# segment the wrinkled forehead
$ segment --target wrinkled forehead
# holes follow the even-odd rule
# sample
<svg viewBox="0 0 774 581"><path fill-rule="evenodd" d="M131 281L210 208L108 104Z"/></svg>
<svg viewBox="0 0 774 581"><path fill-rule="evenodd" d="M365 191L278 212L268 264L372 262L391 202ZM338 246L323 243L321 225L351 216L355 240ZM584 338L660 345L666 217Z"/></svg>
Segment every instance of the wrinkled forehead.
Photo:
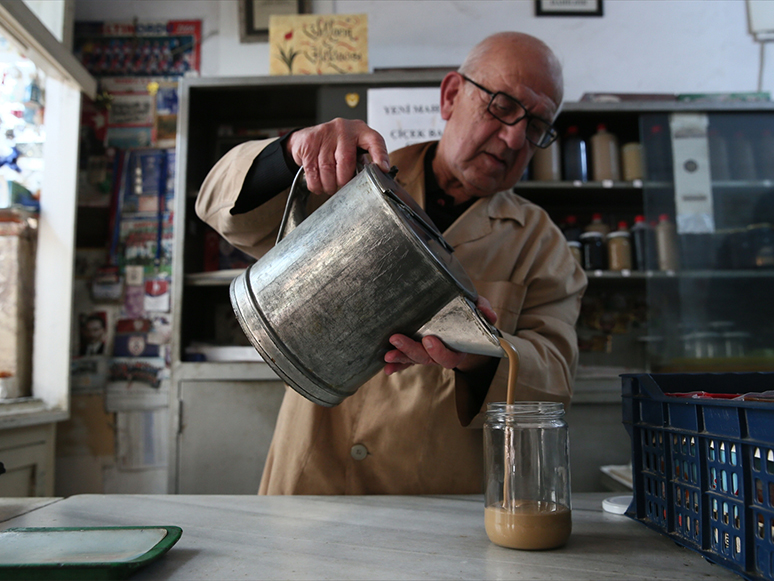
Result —
<svg viewBox="0 0 774 581"><path fill-rule="evenodd" d="M517 99L530 111L551 121L560 107L562 96L562 86L561 73L556 71L545 59L499 59L493 59L478 70L479 81L492 91L505 93Z"/></svg>

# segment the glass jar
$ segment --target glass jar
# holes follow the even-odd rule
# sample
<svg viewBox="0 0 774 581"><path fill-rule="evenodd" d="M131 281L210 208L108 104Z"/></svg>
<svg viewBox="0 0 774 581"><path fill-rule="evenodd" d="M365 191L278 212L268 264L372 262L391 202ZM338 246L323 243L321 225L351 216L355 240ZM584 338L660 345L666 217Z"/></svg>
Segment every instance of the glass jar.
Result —
<svg viewBox="0 0 774 581"><path fill-rule="evenodd" d="M618 271L631 270L632 266L632 254L630 240L630 233L623 231L615 231L607 235L608 261L608 266L609 270Z"/></svg>
<svg viewBox="0 0 774 581"><path fill-rule="evenodd" d="M583 266L583 259L582 246L580 242L576 241L568 241L568 245L571 253L579 265Z"/></svg>
<svg viewBox="0 0 774 581"><path fill-rule="evenodd" d="M565 544L571 532L571 509L568 432L563 404L552 402L519 402L514 404L490 403L487 409L484 430L484 442L486 481L485 500L485 526L488 537L494 543L505 547L530 550L554 549Z"/></svg>
<svg viewBox="0 0 774 581"><path fill-rule="evenodd" d="M750 333L738 331L727 331L722 334L723 347L722 356L729 357L744 357L746 353L746 344L750 337Z"/></svg>
<svg viewBox="0 0 774 581"><path fill-rule="evenodd" d="M720 333L716 332L702 332L704 331L694 333L695 343L695 358L714 358L722 356L722 338Z"/></svg>

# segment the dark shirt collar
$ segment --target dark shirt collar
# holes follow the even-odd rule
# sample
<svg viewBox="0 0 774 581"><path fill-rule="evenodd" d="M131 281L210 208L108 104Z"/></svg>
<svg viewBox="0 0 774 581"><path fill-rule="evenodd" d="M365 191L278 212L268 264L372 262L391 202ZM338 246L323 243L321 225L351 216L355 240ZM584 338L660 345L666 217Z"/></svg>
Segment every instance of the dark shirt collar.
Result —
<svg viewBox="0 0 774 581"><path fill-rule="evenodd" d="M425 210L435 224L442 233L450 227L477 199L474 198L455 206L453 197L445 193L438 184L432 168L432 164L438 144L434 144L428 149L424 161L425 189Z"/></svg>

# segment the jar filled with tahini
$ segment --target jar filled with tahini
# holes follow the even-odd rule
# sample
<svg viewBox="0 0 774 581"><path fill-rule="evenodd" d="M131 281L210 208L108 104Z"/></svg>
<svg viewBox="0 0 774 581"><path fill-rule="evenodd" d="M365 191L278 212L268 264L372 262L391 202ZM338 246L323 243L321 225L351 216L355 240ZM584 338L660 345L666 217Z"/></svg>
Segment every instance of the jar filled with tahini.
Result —
<svg viewBox="0 0 774 581"><path fill-rule="evenodd" d="M542 550L560 547L566 543L571 533L571 510L568 432L563 404L554 402L516 402L511 404L503 403L488 404L484 428L484 442L486 481L485 498L485 526L488 537L495 544L510 548L526 550Z"/></svg>

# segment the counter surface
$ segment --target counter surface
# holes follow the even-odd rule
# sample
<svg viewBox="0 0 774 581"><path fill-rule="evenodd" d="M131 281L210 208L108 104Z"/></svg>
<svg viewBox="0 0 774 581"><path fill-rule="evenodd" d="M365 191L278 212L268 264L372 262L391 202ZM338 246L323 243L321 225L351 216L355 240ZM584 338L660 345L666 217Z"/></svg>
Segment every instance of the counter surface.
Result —
<svg viewBox="0 0 774 581"><path fill-rule="evenodd" d="M679 547L668 538L628 518L603 512L600 502L610 494L585 493L573 495L573 532L568 544L561 549L539 552L509 550L492 544L485 534L482 496L305 496L289 497L155 495L81 495L59 500L51 499L0 523L0 529L27 526L93 526L178 525L184 530L181 539L165 556L134 574L131 580L155 579L436 579L651 580L740 579L736 574L706 561L698 553Z"/></svg>

